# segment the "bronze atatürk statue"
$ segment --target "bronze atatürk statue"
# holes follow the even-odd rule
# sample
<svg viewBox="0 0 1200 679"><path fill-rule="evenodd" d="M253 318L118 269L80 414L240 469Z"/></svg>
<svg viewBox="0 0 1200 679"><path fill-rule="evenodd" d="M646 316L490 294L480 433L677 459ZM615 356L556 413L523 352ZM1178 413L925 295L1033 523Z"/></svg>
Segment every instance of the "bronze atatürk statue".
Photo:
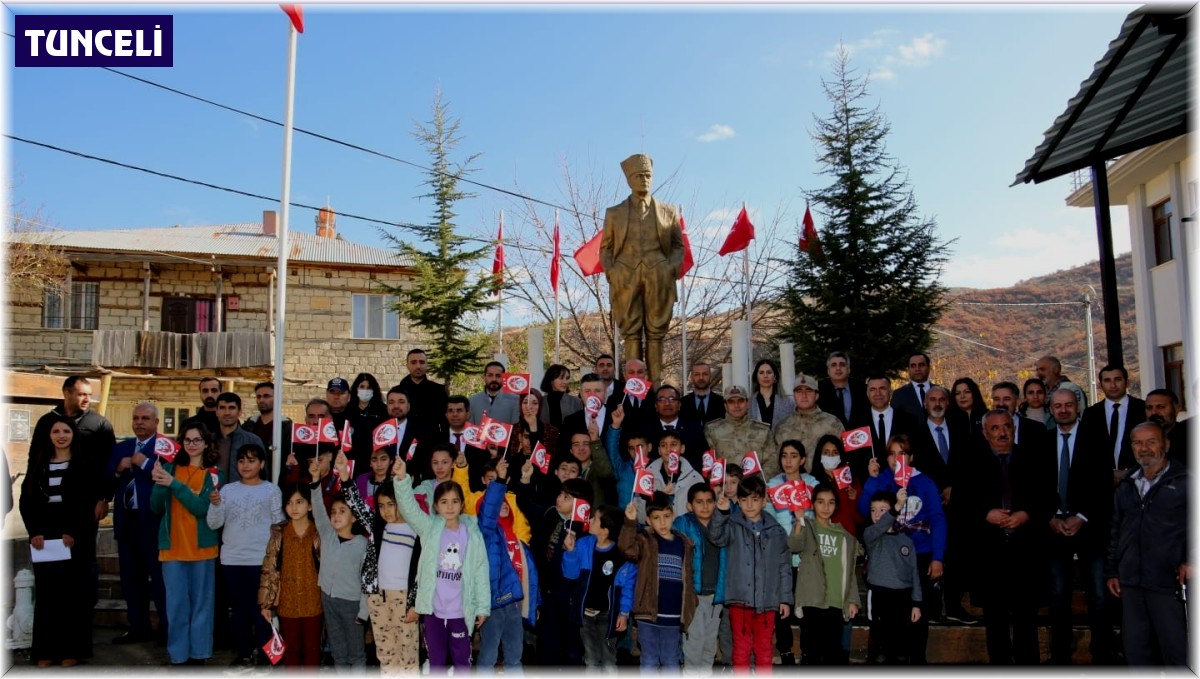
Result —
<svg viewBox="0 0 1200 679"><path fill-rule="evenodd" d="M682 233L678 213L674 206L659 202L650 195L652 180L652 159L645 154L634 154L620 163L632 191L630 198L606 210L599 256L609 284L612 319L623 340L623 358L646 360L650 380L662 380L663 343L676 301L676 281L683 262Z"/></svg>

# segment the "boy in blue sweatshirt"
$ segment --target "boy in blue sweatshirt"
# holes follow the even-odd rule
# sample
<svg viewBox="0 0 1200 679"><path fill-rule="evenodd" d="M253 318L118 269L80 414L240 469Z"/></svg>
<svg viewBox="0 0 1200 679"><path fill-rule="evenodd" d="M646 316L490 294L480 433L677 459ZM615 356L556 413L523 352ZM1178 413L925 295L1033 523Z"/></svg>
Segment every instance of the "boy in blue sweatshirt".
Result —
<svg viewBox="0 0 1200 679"><path fill-rule="evenodd" d="M579 626L586 666L600 668L608 672L615 672L617 638L627 632L637 575L637 566L627 560L612 538L620 529L623 519L621 511L614 506L604 505L593 511L588 534L578 538L572 532L565 537L562 570L564 579L574 584L569 622Z"/></svg>

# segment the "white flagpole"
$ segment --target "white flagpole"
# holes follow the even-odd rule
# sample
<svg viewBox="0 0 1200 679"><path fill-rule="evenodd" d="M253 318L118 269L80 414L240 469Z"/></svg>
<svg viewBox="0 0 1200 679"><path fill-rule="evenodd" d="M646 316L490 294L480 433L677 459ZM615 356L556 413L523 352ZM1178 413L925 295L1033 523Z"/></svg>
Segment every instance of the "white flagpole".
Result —
<svg viewBox="0 0 1200 679"><path fill-rule="evenodd" d="M747 361L752 365L754 361L753 356L753 345L752 322L750 269L749 258L749 251L750 243L743 250L745 291L746 295L745 308L747 327ZM746 206L743 202L743 210L746 210Z"/></svg>
<svg viewBox="0 0 1200 679"><path fill-rule="evenodd" d="M278 254L277 259L277 313L275 321L274 403L272 429L272 479L276 484L280 476L282 462L281 453L284 392L284 334L286 311L289 212L290 194L296 50L298 33L290 19L288 25L288 51L286 85L282 184L280 214L280 221L277 231Z"/></svg>
<svg viewBox="0 0 1200 679"><path fill-rule="evenodd" d="M561 363L560 354L560 318L559 295L557 284L554 288L555 344L555 363ZM556 207L555 212L555 237L561 238L559 227L559 217L558 210ZM560 252L556 255L559 274L559 278L558 282L561 283L562 268L561 267L561 246L559 246Z"/></svg>
<svg viewBox="0 0 1200 679"><path fill-rule="evenodd" d="M504 354L503 339L503 292L501 288L497 288L498 306L497 334L498 336L498 355L502 356ZM497 248L503 248L503 210L500 210L500 217L499 236ZM501 269L501 275L503 275L503 263Z"/></svg>
<svg viewBox="0 0 1200 679"><path fill-rule="evenodd" d="M680 296L681 338L681 389L686 390L689 365L688 361L687 342L687 305L688 287L686 283L685 277L681 277L680 282L681 292ZM680 218L682 222L683 216L680 210Z"/></svg>

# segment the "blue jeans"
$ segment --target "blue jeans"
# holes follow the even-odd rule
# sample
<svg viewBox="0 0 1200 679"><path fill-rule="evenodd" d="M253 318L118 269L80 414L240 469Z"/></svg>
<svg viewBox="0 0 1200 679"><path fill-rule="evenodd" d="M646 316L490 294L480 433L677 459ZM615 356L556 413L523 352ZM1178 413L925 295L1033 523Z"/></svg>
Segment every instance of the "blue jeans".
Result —
<svg viewBox="0 0 1200 679"><path fill-rule="evenodd" d="M644 621L637 621L638 642L641 648L640 665L643 671L655 671L661 667L663 673L676 673L680 672L681 656L681 631L679 626L650 624Z"/></svg>
<svg viewBox="0 0 1200 679"><path fill-rule="evenodd" d="M1054 550L1050 560L1051 582L1051 659L1068 661L1071 657L1073 636L1072 627L1072 596L1074 576L1074 552L1069 547L1063 548L1059 545L1060 549ZM1078 559L1088 611L1088 619L1091 632L1091 652L1094 657L1112 655L1115 642L1111 624L1105 625L1104 607L1106 583L1103 575L1104 557L1079 555ZM1059 536L1054 536L1057 541L1063 539Z"/></svg>
<svg viewBox="0 0 1200 679"><path fill-rule="evenodd" d="M493 672L502 646L503 650L505 673L508 674L521 666L521 659L523 651L524 631L521 613L522 601L517 601L501 607L492 609L489 616L480 629L480 643L476 669L480 672Z"/></svg>
<svg viewBox="0 0 1200 679"><path fill-rule="evenodd" d="M167 617L169 621L167 649L171 662L177 664L193 659L208 659L212 656L216 558L197 561L162 561L163 580L166 591Z"/></svg>

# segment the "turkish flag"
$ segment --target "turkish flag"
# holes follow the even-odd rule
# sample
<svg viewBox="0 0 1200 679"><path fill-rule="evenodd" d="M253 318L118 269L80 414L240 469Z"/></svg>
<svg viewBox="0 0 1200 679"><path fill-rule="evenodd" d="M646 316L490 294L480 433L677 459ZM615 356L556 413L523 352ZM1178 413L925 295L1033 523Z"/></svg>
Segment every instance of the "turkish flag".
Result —
<svg viewBox="0 0 1200 679"><path fill-rule="evenodd" d="M799 242L800 249L807 252L820 250L820 246L814 220L811 214L809 207L806 202L806 211L803 220L803 230Z"/></svg>
<svg viewBox="0 0 1200 679"><path fill-rule="evenodd" d="M793 484L790 500L790 508L793 510L806 510L812 507L812 496L811 491L806 483L800 481Z"/></svg>
<svg viewBox="0 0 1200 679"><path fill-rule="evenodd" d="M702 454L702 464L701 473L706 478L709 476L715 464L716 456L714 449L709 449Z"/></svg>
<svg viewBox="0 0 1200 679"><path fill-rule="evenodd" d="M722 256L743 250L749 246L750 242L755 238L754 227L750 221L744 205L736 218L728 237L717 253Z"/></svg>
<svg viewBox="0 0 1200 679"><path fill-rule="evenodd" d="M418 440L414 438L411 442L405 457L406 461L411 461L413 458L417 449L418 444Z"/></svg>
<svg viewBox="0 0 1200 679"><path fill-rule="evenodd" d="M642 444L637 444L636 449L635 456L633 461L633 465L636 470L643 470L648 466L649 462L647 455Z"/></svg>
<svg viewBox="0 0 1200 679"><path fill-rule="evenodd" d="M755 451L751 451L745 454L741 463L744 478L757 473L762 473L761 463Z"/></svg>
<svg viewBox="0 0 1200 679"><path fill-rule="evenodd" d="M778 485L768 488L768 495L775 509L780 510L786 510L790 508L791 504L792 482L786 481Z"/></svg>
<svg viewBox="0 0 1200 679"><path fill-rule="evenodd" d="M844 465L836 470L834 473L834 479L839 489L845 489L850 487L853 482L852 473L849 465Z"/></svg>
<svg viewBox="0 0 1200 679"><path fill-rule="evenodd" d="M558 217L558 213L556 209L555 216L555 221L553 235L553 254L550 269L550 282L553 291L557 293L559 284L561 251L560 250L560 233Z"/></svg>
<svg viewBox="0 0 1200 679"><path fill-rule="evenodd" d="M280 7L288 16L297 33L304 33L303 16L303 11L301 5L291 4L281 4Z"/></svg>
<svg viewBox="0 0 1200 679"><path fill-rule="evenodd" d="M678 453L672 451L668 453L667 460L667 470L669 475L673 476L678 474L680 469L680 457Z"/></svg>
<svg viewBox="0 0 1200 679"><path fill-rule="evenodd" d="M530 389L530 373L504 373L502 379L502 392L520 395L528 394Z"/></svg>
<svg viewBox="0 0 1200 679"><path fill-rule="evenodd" d="M684 251L682 264L678 278L682 279L686 274L694 265L694 259L688 234L686 230L686 226L683 214L680 212L679 218L682 235L683 249Z"/></svg>
<svg viewBox="0 0 1200 679"><path fill-rule="evenodd" d="M483 435L486 442L499 448L506 448L512 431L513 425L498 421L485 414L480 425L483 431Z"/></svg>
<svg viewBox="0 0 1200 679"><path fill-rule="evenodd" d="M398 445L398 424L397 419L393 418L384 421L373 430L373 449L386 448Z"/></svg>
<svg viewBox="0 0 1200 679"><path fill-rule="evenodd" d="M317 427L301 423L294 423L292 433L292 444L304 444L315 445L318 441L318 436Z"/></svg>
<svg viewBox="0 0 1200 679"><path fill-rule="evenodd" d="M709 478L710 486L716 487L722 485L725 480L725 465L723 459L717 458L711 470Z"/></svg>
<svg viewBox="0 0 1200 679"><path fill-rule="evenodd" d="M498 241L493 261L492 273L494 278L494 285L493 294L498 296L503 282L503 270L505 266L505 259L503 241L503 214L501 214L498 230L497 241Z"/></svg>
<svg viewBox="0 0 1200 679"><path fill-rule="evenodd" d="M894 471L894 480L896 485L902 488L907 488L908 484L914 473L914 468L906 461L905 456L897 455Z"/></svg>
<svg viewBox="0 0 1200 679"><path fill-rule="evenodd" d="M599 254L603 231L599 231L596 235L577 250L574 254L574 258L580 268L581 272L584 276L589 276L601 273L604 271L603 267L600 262Z"/></svg>
<svg viewBox="0 0 1200 679"><path fill-rule="evenodd" d="M850 451L862 448L870 447L872 444L872 436L870 426L864 426L841 433L841 437L845 450Z"/></svg>
<svg viewBox="0 0 1200 679"><path fill-rule="evenodd" d="M173 462L181 447L175 440L162 436L158 436L155 441L154 450L157 456L166 462Z"/></svg>
<svg viewBox="0 0 1200 679"><path fill-rule="evenodd" d="M319 418L316 426L319 439L319 443L327 443L340 444L340 439L334 421L330 419Z"/></svg>
<svg viewBox="0 0 1200 679"><path fill-rule="evenodd" d="M352 442L353 430L348 420L344 423L340 439L341 447L341 451L348 453L352 450Z"/></svg>
<svg viewBox="0 0 1200 679"><path fill-rule="evenodd" d="M547 450L543 444L539 441L534 448L531 455L531 461L533 465L537 467L542 474L548 474L550 467L550 456Z"/></svg>
<svg viewBox="0 0 1200 679"><path fill-rule="evenodd" d="M587 501L576 497L573 501L572 515L571 520L582 524L582 530L586 532L589 528L591 511L590 505Z"/></svg>
<svg viewBox="0 0 1200 679"><path fill-rule="evenodd" d="M214 466L212 467L206 468L210 475L212 482L214 491L219 488L219 471L218 467Z"/></svg>
<svg viewBox="0 0 1200 679"><path fill-rule="evenodd" d="M279 631L272 624L272 637L262 647L271 664L278 664L284 655L285 645Z"/></svg>
<svg viewBox="0 0 1200 679"><path fill-rule="evenodd" d="M634 488L636 493L644 496L648 498L653 498L654 492L654 480L653 473L643 469L638 469L636 472Z"/></svg>

